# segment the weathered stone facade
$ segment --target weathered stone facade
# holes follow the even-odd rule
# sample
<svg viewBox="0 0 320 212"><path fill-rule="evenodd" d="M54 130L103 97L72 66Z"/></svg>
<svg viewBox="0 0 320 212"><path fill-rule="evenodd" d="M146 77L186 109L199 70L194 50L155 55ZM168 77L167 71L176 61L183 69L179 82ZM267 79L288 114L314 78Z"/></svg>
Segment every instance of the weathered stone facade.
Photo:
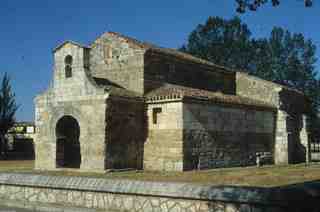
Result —
<svg viewBox="0 0 320 212"><path fill-rule="evenodd" d="M233 108L227 105L205 105L195 102L184 104L184 122L183 126L184 138L184 170L199 168L200 169L211 168L237 166L246 166L255 164L256 156L256 152L269 152L273 153L274 148L274 123L275 113L271 111L266 111L254 109L240 108Z"/></svg>
<svg viewBox="0 0 320 212"><path fill-rule="evenodd" d="M36 169L54 169L62 167L101 171L108 169L124 169L128 168L139 169L175 171L221 167L253 165L257 154L261 152L268 152L274 154L274 162L278 164L285 163L308 161L308 136L306 126L307 102L302 94L294 90L221 67L208 62L174 50L157 47L116 33L110 32L102 35L88 47L69 41L64 43L54 50L54 75L52 84L46 92L36 97Z"/></svg>
<svg viewBox="0 0 320 212"><path fill-rule="evenodd" d="M148 104L148 122L149 126L148 131L148 136L145 144L144 157L144 168L150 170L172 170L179 171L183 170L183 119L182 114L183 106L182 102L169 102L159 103L154 104ZM158 108L162 108L157 114L153 114L153 111ZM155 117L156 115L157 123L153 123Z"/></svg>
<svg viewBox="0 0 320 212"><path fill-rule="evenodd" d="M303 94L295 90L270 82L242 73L236 73L236 83L237 85L236 94L239 95L256 99L260 101L267 102L273 105L277 110L275 126L275 163L280 164L296 163L298 162L309 161L310 157L307 127L307 121L306 116L308 113L308 101Z"/></svg>

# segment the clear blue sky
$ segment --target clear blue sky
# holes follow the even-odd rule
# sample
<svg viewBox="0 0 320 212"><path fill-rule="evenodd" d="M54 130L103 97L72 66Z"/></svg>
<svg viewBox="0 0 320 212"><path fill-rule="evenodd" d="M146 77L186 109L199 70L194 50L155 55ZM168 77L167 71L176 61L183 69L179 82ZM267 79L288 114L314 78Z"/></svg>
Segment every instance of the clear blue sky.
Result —
<svg viewBox="0 0 320 212"><path fill-rule="evenodd" d="M208 16L218 16L231 19L235 14L236 4L234 0L164 0L158 1L146 0L39 0L0 0L0 78L5 71L11 75L14 92L17 97L17 102L22 105L17 114L17 120L33 121L34 112L33 97L47 88L51 79L53 62L52 55L52 49L65 40L73 40L84 44L88 44L105 31L116 31L146 41L152 42L161 46L175 48L182 45L191 31L200 23L204 23ZM266 5L257 12L249 12L239 17L248 24L255 37L268 36L273 26L280 26L288 29L293 32L302 32L307 38L311 38L318 48L318 57L320 57L320 2L316 0L312 9L303 8L303 0L281 0L281 5L278 9Z"/></svg>

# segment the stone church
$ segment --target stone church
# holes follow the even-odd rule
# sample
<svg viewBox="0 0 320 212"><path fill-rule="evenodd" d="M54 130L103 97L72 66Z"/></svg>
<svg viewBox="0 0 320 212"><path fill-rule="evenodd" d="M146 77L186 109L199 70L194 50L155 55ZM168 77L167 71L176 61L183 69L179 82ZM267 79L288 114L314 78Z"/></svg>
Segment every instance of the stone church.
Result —
<svg viewBox="0 0 320 212"><path fill-rule="evenodd" d="M54 60L53 80L47 91L35 97L36 115L36 169L76 168L89 171L102 171L112 169L136 169L170 171L178 171L252 165L259 153L271 153L275 164L285 164L309 161L309 146L306 125L309 103L303 94L295 90L211 63L173 49L163 48L112 32L107 32L98 38L89 47L68 40L53 50Z"/></svg>

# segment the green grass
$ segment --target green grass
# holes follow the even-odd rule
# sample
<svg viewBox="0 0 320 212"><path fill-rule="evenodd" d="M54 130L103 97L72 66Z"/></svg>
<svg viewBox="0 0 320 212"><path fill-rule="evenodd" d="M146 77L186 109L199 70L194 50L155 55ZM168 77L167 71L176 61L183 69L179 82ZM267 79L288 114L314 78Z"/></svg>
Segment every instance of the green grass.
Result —
<svg viewBox="0 0 320 212"><path fill-rule="evenodd" d="M198 171L176 172L162 172L140 171L111 172L109 173L88 173L75 171L69 170L71 169L60 171L43 171L33 170L33 161L0 161L0 172L7 172L30 173L49 175L55 175L78 176L103 178L136 180L151 181L182 182L193 183L205 185L232 185L253 186L266 187L281 186L311 181L320 180L320 164L314 164L306 166L303 164L283 166L267 166L259 168L254 167L219 169Z"/></svg>
<svg viewBox="0 0 320 212"><path fill-rule="evenodd" d="M31 171L34 167L34 161L28 160L17 160L19 161L13 160L11 161L5 160L1 161L0 162L0 172L7 171Z"/></svg>

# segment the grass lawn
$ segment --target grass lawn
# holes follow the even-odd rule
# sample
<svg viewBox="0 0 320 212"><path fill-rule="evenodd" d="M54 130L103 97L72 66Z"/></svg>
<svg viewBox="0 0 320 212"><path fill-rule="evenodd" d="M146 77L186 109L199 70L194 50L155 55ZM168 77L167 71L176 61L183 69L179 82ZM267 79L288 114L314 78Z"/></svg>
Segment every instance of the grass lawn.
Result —
<svg viewBox="0 0 320 212"><path fill-rule="evenodd" d="M0 160L0 172L9 171L29 171L33 169L34 165L34 161L30 160Z"/></svg>
<svg viewBox="0 0 320 212"><path fill-rule="evenodd" d="M306 166L303 164L284 166L267 166L259 168L254 167L240 168L232 168L197 171L177 172L161 172L139 171L112 172L108 173L88 173L69 170L59 171L39 171L33 170L33 161L0 161L0 172L7 172L30 173L49 175L63 175L72 176L95 177L102 178L125 179L135 180L156 181L185 182L209 185L234 185L251 186L268 187L281 186L318 180L320 181L320 164L314 164Z"/></svg>

